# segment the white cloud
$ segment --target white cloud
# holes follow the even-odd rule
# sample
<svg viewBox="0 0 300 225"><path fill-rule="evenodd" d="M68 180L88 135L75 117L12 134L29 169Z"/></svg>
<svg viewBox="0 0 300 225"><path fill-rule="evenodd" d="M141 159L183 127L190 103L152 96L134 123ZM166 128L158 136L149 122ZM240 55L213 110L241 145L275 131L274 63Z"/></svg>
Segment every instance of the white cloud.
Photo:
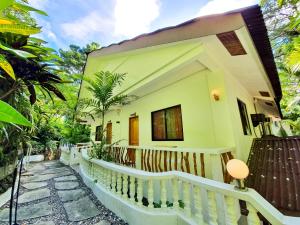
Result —
<svg viewBox="0 0 300 225"><path fill-rule="evenodd" d="M76 20L71 22L61 24L61 28L63 32L63 34L72 38L76 41L83 41L92 37L100 33L112 32L113 22L112 20L102 17L99 12L95 11L93 11L87 15Z"/></svg>
<svg viewBox="0 0 300 225"><path fill-rule="evenodd" d="M232 10L248 6L253 5L258 3L258 0L210 0L206 5L201 8L198 14L198 16L208 15L213 14L221 13Z"/></svg>
<svg viewBox="0 0 300 225"><path fill-rule="evenodd" d="M159 16L160 4L159 0L116 0L116 3L114 11L115 27L114 31L115 35L120 35L128 37L132 37L149 31L151 23Z"/></svg>
<svg viewBox="0 0 300 225"><path fill-rule="evenodd" d="M49 4L48 0L29 0L29 5L36 8L41 10L45 10L46 6Z"/></svg>

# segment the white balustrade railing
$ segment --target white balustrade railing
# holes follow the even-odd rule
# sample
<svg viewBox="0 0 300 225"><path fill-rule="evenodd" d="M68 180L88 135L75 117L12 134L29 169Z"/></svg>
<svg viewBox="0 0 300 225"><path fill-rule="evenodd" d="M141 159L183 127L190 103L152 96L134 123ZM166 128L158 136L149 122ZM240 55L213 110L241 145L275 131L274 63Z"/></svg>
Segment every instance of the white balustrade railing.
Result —
<svg viewBox="0 0 300 225"><path fill-rule="evenodd" d="M82 150L81 166L81 170L102 187L117 198L135 207L142 209L152 210L153 213L158 212L175 213L190 224L214 224L237 225L240 218L245 216L248 225L256 225L261 223L258 214L274 225L291 224L300 224L300 218L285 216L276 209L254 190L250 189L246 192L241 192L234 189L233 185L228 184L177 171L161 172L153 173L123 166L95 159L91 159L88 155L86 150ZM246 215L241 216L241 211L248 212ZM240 205L246 206L241 209Z"/></svg>

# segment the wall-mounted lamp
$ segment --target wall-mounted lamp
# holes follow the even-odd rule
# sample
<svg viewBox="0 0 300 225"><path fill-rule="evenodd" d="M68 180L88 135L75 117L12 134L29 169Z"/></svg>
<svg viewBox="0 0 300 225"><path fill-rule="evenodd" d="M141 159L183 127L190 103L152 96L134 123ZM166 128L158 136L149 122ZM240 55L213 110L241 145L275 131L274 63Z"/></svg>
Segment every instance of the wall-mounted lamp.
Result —
<svg viewBox="0 0 300 225"><path fill-rule="evenodd" d="M245 187L244 180L249 174L249 169L247 165L242 161L237 159L233 159L229 161L228 162L226 166L228 172L231 176L237 180L237 184L235 187L235 189L242 191L247 191L247 187Z"/></svg>
<svg viewBox="0 0 300 225"><path fill-rule="evenodd" d="M135 111L134 113L130 114L130 117L137 117L135 116L137 115Z"/></svg>
<svg viewBox="0 0 300 225"><path fill-rule="evenodd" d="M220 94L219 90L215 90L217 89L213 90L212 90L211 94L215 101L219 101L220 99Z"/></svg>

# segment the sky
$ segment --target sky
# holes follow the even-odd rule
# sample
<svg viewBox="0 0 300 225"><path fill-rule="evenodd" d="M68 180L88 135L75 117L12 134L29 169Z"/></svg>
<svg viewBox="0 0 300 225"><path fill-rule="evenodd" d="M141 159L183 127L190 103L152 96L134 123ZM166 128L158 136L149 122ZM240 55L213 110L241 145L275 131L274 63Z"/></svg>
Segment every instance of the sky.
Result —
<svg viewBox="0 0 300 225"><path fill-rule="evenodd" d="M100 46L104 46L124 40L129 39L141 34L146 33L169 26L173 26L199 16L224 12L230 10L247 6L257 4L258 0L29 0L30 5L43 10L49 13L47 17L34 14L34 16L37 20L39 25L42 26L42 33L37 35L47 41L51 47L57 49L61 48L65 49L71 44L82 46L93 41L98 42Z"/></svg>

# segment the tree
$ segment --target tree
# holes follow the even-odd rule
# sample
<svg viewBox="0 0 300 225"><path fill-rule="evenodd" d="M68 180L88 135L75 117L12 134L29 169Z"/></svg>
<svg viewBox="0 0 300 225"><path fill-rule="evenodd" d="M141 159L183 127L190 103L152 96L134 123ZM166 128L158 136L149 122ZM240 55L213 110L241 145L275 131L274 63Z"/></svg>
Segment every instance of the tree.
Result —
<svg viewBox="0 0 300 225"><path fill-rule="evenodd" d="M294 128L294 134L298 133L300 122L299 118L300 116L300 101L298 101L299 97L300 84L299 80L300 76L300 41L299 37L300 33L300 25L299 0L262 0L261 3L264 16L269 33L270 38L281 83L283 95L283 98L281 102L281 108L284 116Z"/></svg>
<svg viewBox="0 0 300 225"><path fill-rule="evenodd" d="M45 12L31 7L25 1L7 0L1 2L0 7L0 88L1 109L2 121L17 123L25 125L30 125L24 121L24 117L20 123L20 116L13 108L9 107L6 103L13 107L34 124L33 117L33 109L32 105L38 100L38 93L44 93L39 96L48 95L51 99L53 94L59 98L65 100L64 96L56 85L64 82L57 74L56 64L59 59L54 50L45 46L45 41L30 36L40 32L41 28L37 26L36 21L31 17L30 12L35 12L43 15L47 15ZM14 125L6 123L1 125L0 136L1 153L5 154L18 151L16 149L24 148L33 135L36 128L34 125L29 128ZM9 118L7 114L9 112L11 117Z"/></svg>
<svg viewBox="0 0 300 225"><path fill-rule="evenodd" d="M59 49L59 53L62 60L60 63L61 69L67 73L67 74L72 75L82 74L86 60L87 56L87 54L101 47L100 46L99 44L95 42L91 42L93 43L88 44L84 47L80 47L76 45L70 45L68 50ZM76 79L77 83L79 83L80 79Z"/></svg>
<svg viewBox="0 0 300 225"><path fill-rule="evenodd" d="M104 127L105 115L109 110L112 106L124 105L129 103L129 96L120 94L121 95L114 95L114 90L116 87L121 85L125 77L125 73L112 73L109 71L102 71L95 73L95 80L87 79L85 80L89 83L88 90L93 94L93 98L86 101L87 102L86 106L90 109L90 113L97 115L102 119L100 135L100 140L105 143L104 133L106 126Z"/></svg>

